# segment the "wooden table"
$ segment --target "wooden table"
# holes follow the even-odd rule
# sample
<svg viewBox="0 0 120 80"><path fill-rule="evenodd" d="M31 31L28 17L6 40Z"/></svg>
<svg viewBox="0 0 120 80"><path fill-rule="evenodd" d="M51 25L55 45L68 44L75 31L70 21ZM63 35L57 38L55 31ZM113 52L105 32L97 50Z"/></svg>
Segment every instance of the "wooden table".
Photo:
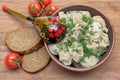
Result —
<svg viewBox="0 0 120 80"><path fill-rule="evenodd" d="M120 38L120 0L52 0L52 4L53 3L59 6L59 8L61 8L65 6L77 4L86 4L98 9L99 10L107 16L110 20L114 27L116 35L116 40L114 49L111 56L110 57L105 63L93 70L86 72L79 73L75 72L72 72L62 68L52 61L50 63L46 68L39 72L34 74L30 74L25 72L21 69L15 70L11 70L7 68L4 64L4 56L10 52L8 48L6 46L4 39L5 34L9 31L15 29L19 27L31 26L32 24L19 18L15 17L12 15L6 13L1 10L1 6L4 5L8 5L8 6L21 12L29 15L28 11L27 10L27 5L31 0L0 0L0 80L120 80L120 40L119 42Z"/></svg>

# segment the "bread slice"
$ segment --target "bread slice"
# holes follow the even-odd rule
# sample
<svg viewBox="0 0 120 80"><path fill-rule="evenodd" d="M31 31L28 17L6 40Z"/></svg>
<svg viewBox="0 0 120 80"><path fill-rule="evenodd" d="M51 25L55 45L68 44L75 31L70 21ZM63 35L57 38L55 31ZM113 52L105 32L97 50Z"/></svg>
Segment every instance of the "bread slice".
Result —
<svg viewBox="0 0 120 80"><path fill-rule="evenodd" d="M40 48L38 47L42 47L43 43L42 39L40 37L34 27L23 27L25 28L21 27L23 28L19 28L10 32L9 31L6 35L6 40L5 38L6 42L6 43L9 49L10 48L12 51L17 52L22 54L26 54L34 51L38 49Z"/></svg>
<svg viewBox="0 0 120 80"><path fill-rule="evenodd" d="M22 61L22 69L26 71L27 72L32 73L37 72L44 68L49 62L50 61L50 57L45 49L45 47L41 47L43 48L38 48L40 49L32 53L24 55Z"/></svg>

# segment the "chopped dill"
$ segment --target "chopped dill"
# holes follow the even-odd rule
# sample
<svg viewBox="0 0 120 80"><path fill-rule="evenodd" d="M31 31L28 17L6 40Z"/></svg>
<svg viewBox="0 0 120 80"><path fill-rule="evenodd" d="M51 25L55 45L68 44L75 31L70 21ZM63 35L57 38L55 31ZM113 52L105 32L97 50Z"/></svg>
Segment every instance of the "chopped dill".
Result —
<svg viewBox="0 0 120 80"><path fill-rule="evenodd" d="M92 24L94 22L93 18L89 17L88 17L85 15L84 14L82 20L87 23Z"/></svg>

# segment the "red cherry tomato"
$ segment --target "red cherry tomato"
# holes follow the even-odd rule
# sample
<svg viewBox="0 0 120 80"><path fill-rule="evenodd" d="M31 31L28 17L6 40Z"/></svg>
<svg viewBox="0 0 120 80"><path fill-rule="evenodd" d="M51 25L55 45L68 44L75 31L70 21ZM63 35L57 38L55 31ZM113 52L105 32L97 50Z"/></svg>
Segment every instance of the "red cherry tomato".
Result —
<svg viewBox="0 0 120 80"><path fill-rule="evenodd" d="M44 6L46 6L50 4L51 2L51 0L41 0Z"/></svg>
<svg viewBox="0 0 120 80"><path fill-rule="evenodd" d="M30 2L28 5L28 10L30 14L34 17L38 16L38 15L40 12L42 8L40 4L38 3L40 2Z"/></svg>
<svg viewBox="0 0 120 80"><path fill-rule="evenodd" d="M5 63L7 67L11 69L15 69L18 68L21 63L22 58L23 57L16 53L11 52L13 53L9 53L5 58Z"/></svg>
<svg viewBox="0 0 120 80"><path fill-rule="evenodd" d="M47 6L46 7L44 12L46 16L51 16L54 12L58 10L58 6L54 5L55 4L51 4Z"/></svg>

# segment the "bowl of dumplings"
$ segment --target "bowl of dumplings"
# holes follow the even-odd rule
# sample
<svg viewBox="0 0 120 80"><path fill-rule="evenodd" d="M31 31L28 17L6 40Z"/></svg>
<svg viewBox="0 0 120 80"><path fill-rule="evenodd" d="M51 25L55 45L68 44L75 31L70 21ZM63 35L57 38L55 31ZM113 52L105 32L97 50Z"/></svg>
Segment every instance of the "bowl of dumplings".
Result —
<svg viewBox="0 0 120 80"><path fill-rule="evenodd" d="M49 44L45 43L45 45L46 49L50 56L57 64L66 69L79 72L91 70L97 67L103 63L104 62L105 62L112 52L114 45L115 40L115 36L113 27L106 16L104 16L101 12L96 9L89 6L83 5L75 5L71 6L65 7L57 11L53 16L56 16L60 18L61 19L61 23L66 26L67 30L66 29L66 34L64 39L58 43L54 44Z"/></svg>

